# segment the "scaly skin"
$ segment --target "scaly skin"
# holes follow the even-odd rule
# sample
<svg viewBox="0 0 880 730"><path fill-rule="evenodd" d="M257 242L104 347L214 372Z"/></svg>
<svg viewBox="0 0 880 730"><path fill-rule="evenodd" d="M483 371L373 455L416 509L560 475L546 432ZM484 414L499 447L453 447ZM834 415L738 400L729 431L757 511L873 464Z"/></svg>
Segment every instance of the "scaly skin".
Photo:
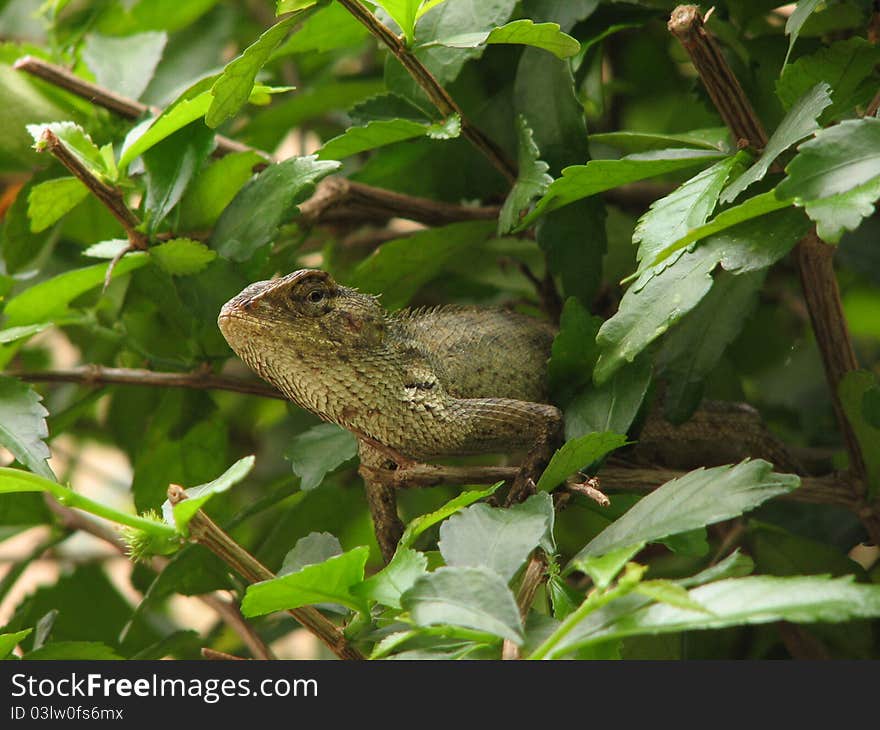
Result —
<svg viewBox="0 0 880 730"><path fill-rule="evenodd" d="M481 453L499 453L532 448L557 429L561 419L560 411L547 403L545 373L554 331L550 325L519 314L498 309L456 307L387 313L374 297L337 284L328 273L317 270L300 270L280 279L253 283L224 306L217 321L225 338L241 359L298 405L331 422L416 460Z"/></svg>
<svg viewBox="0 0 880 730"><path fill-rule="evenodd" d="M376 298L339 285L325 271L301 270L280 279L254 283L223 306L217 323L230 346L249 366L298 405L357 434L361 469L378 542L386 562L393 556L404 527L397 513L395 489L383 481L382 471L413 461L449 456L528 449L529 453L510 491L509 500L521 499L529 493L530 481L542 469L561 430L561 411L546 403L545 369L554 333L551 325L505 310L456 307L387 313Z"/></svg>

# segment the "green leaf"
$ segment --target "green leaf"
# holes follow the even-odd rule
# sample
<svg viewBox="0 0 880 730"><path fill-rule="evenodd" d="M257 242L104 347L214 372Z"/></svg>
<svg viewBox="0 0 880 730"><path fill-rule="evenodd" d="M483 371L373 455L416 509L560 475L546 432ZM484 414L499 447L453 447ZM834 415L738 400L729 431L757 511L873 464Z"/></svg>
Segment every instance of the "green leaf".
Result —
<svg viewBox="0 0 880 730"><path fill-rule="evenodd" d="M706 613L711 613L691 597L687 589L676 583L668 580L641 581L633 591L647 597L653 601L666 604L681 609Z"/></svg>
<svg viewBox="0 0 880 730"><path fill-rule="evenodd" d="M83 251L83 255L90 258L107 259L114 259L124 251L130 247L130 242L126 239L110 239L93 244Z"/></svg>
<svg viewBox="0 0 880 730"><path fill-rule="evenodd" d="M28 636L32 633L33 629L29 628L24 630L12 633L8 633L0 634L0 660L7 659L17 645Z"/></svg>
<svg viewBox="0 0 880 730"><path fill-rule="evenodd" d="M212 130L237 113L247 102L254 84L257 74L286 36L294 24L301 20L303 14L312 11L301 9L291 16L275 24L268 29L240 55L228 64L212 86L210 93L212 98L205 114L205 122Z"/></svg>
<svg viewBox="0 0 880 730"><path fill-rule="evenodd" d="M783 64L783 69L788 62L789 57L800 32L804 24L822 0L799 0L795 9L788 18L785 27L785 34L789 36L789 46Z"/></svg>
<svg viewBox="0 0 880 730"><path fill-rule="evenodd" d="M506 198L499 217L498 226L498 236L505 235L517 225L525 210L534 199L544 194L548 185L552 182L552 177L546 173L550 167L547 163L539 159L540 153L534 141L533 133L524 115L518 115L516 120L518 136L518 175L517 180Z"/></svg>
<svg viewBox="0 0 880 730"><path fill-rule="evenodd" d="M615 160L594 160L582 165L573 165L563 169L562 176L551 184L532 212L523 221L520 228L527 227L544 214L572 203L580 199L626 184L703 165L723 157L721 153L709 150L677 149L668 149L635 154Z"/></svg>
<svg viewBox="0 0 880 730"><path fill-rule="evenodd" d="M43 440L49 436L45 418L49 413L41 404L42 398L27 385L13 378L0 375L0 443L10 451L18 461L37 474L54 481L55 478L47 462L51 453Z"/></svg>
<svg viewBox="0 0 880 730"><path fill-rule="evenodd" d="M878 388L878 380L874 374L866 371L851 371L844 376L838 387L841 403L858 440L867 471L869 486L869 494L874 495L880 493L880 426L871 415L871 402L877 398Z"/></svg>
<svg viewBox="0 0 880 730"><path fill-rule="evenodd" d="M497 508L484 504L475 504L452 516L441 525L438 546L447 566L484 567L498 574L507 582L513 577L551 528L554 514L551 497L545 493L533 495L523 503L506 508Z"/></svg>
<svg viewBox="0 0 880 730"><path fill-rule="evenodd" d="M401 607L409 613L414 623L419 626L445 625L460 626L490 633L520 645L524 637L518 609L513 595L503 579L495 573L483 568L467 567L444 567L419 578L411 588L401 596Z"/></svg>
<svg viewBox="0 0 880 730"><path fill-rule="evenodd" d="M44 231L88 196L88 190L82 182L74 177L62 177L41 183L33 187L28 195L28 216L30 220L30 231L35 232Z"/></svg>
<svg viewBox="0 0 880 730"><path fill-rule="evenodd" d="M163 111L158 117L146 120L130 131L123 144L118 166L124 170L135 159L160 142L206 114L213 98L210 91L202 89L210 79L204 79L182 93L176 102ZM268 93L277 93L288 90L286 87L274 88L258 85L252 88L250 98L254 101Z"/></svg>
<svg viewBox="0 0 880 730"><path fill-rule="evenodd" d="M504 482L499 482L485 489L467 490L458 495L440 508L432 512L415 518L409 522L399 542L399 547L411 547L418 536L434 525L446 519L461 509L493 494Z"/></svg>
<svg viewBox="0 0 880 730"><path fill-rule="evenodd" d="M692 229L688 233L662 249L648 263L643 265L634 277L650 270L666 260L675 253L688 247L693 243L738 225L783 209L791 206L792 202L789 198L780 199L778 189L776 193L772 190L755 196L734 207L728 208L717 215L709 222Z"/></svg>
<svg viewBox="0 0 880 730"><path fill-rule="evenodd" d="M571 588L565 580L558 575L551 575L547 581L547 588L553 611L553 616L558 620L563 620L571 613L582 603L584 596Z"/></svg>
<svg viewBox="0 0 880 730"><path fill-rule="evenodd" d="M623 569L627 563L645 547L645 541L633 545L621 547L603 555L596 556L594 555L578 556L570 561L567 571L577 570L586 574L590 577L597 589L604 590L609 586Z"/></svg>
<svg viewBox="0 0 880 730"><path fill-rule="evenodd" d="M725 152L729 151L728 139L729 133L726 127L718 127L678 134L665 134L646 132L623 131L591 134L589 138L590 142L608 145L628 154L679 147L688 147L713 150Z"/></svg>
<svg viewBox="0 0 880 730"><path fill-rule="evenodd" d="M484 47L461 49L425 45L436 39L460 33L463 27L473 31L489 31L508 20L516 4L516 0L455 0L455 2L436 3L419 18L414 39L415 44L414 53L442 85L446 85L457 77L466 62L482 55ZM422 98L426 98L395 59L394 66L401 74L389 80L389 71L386 67L386 82L392 92L399 93L405 89L398 88L398 79L405 88L407 97L410 91ZM409 2L412 0L394 0L398 2Z"/></svg>
<svg viewBox="0 0 880 730"><path fill-rule="evenodd" d="M809 218L816 223L818 237L828 243L838 243L846 231L854 231L860 226L863 220L873 215L876 203L880 196L880 177L846 192L805 203L804 208Z"/></svg>
<svg viewBox="0 0 880 730"><path fill-rule="evenodd" d="M34 141L34 148L41 152L45 146L43 135L46 130L51 131L66 149L85 167L95 176L100 179L112 182L116 180L117 171L110 155L109 160L98 148L84 129L76 123L67 121L47 124L31 124L26 126Z"/></svg>
<svg viewBox="0 0 880 730"><path fill-rule="evenodd" d="M421 0L376 0L376 4L383 8L402 30L406 39L407 45L412 44L414 35L414 30L419 8L422 3Z"/></svg>
<svg viewBox="0 0 880 730"><path fill-rule="evenodd" d="M93 74L98 85L132 99L138 99L147 87L162 56L167 40L167 34L163 32L147 32L119 37L113 37L96 34L88 34L82 47L82 58Z"/></svg>
<svg viewBox="0 0 880 730"><path fill-rule="evenodd" d="M269 166L240 190L218 220L209 243L223 257L239 262L248 260L258 250L272 241L282 223L292 217L299 203L306 199L318 181L339 167L339 163L334 161L318 161L313 155L289 159Z"/></svg>
<svg viewBox="0 0 880 730"><path fill-rule="evenodd" d="M313 532L308 535L299 539L291 550L285 555L282 566L277 575L281 576L297 572L309 565L320 564L333 557L340 555L344 552L338 538L327 532Z"/></svg>
<svg viewBox="0 0 880 730"><path fill-rule="evenodd" d="M751 185L764 177L772 164L781 153L805 137L819 129L818 118L822 111L831 104L831 89L827 83L820 82L800 98L792 107L770 138L762 154L755 164L728 186L721 195L721 202L731 202Z"/></svg>
<svg viewBox="0 0 880 730"><path fill-rule="evenodd" d="M103 284L109 264L99 264L63 273L42 282L31 287L9 300L5 310L8 326L18 326L45 322L68 314L70 302L86 292ZM130 253L120 260L113 270L112 277L117 278L149 263L149 257L143 253Z"/></svg>
<svg viewBox="0 0 880 730"><path fill-rule="evenodd" d="M318 0L277 0L276 5L276 15L281 15L286 13L299 11L313 6L317 4Z"/></svg>
<svg viewBox="0 0 880 730"><path fill-rule="evenodd" d="M799 59L785 67L776 85L776 93L784 107L788 109L801 97L819 82L826 82L833 90L832 104L821 114L820 121L827 123L849 114L855 106L866 103L874 93L876 86L876 79L873 75L874 68L880 59L880 49L861 37L856 36L845 40L835 42Z"/></svg>
<svg viewBox="0 0 880 730"><path fill-rule="evenodd" d="M367 611L365 600L351 592L353 586L363 581L365 564L369 553L369 548L361 546L318 564L306 566L296 572L254 584L248 587L241 605L242 614L249 617L321 603L339 603L357 611Z"/></svg>
<svg viewBox="0 0 880 730"><path fill-rule="evenodd" d="M28 338L53 326L51 322L45 322L36 324L24 326L7 328L0 331L0 344L5 344Z"/></svg>
<svg viewBox="0 0 880 730"><path fill-rule="evenodd" d="M599 386L587 386L564 408L566 440L572 440L592 432L603 432L626 433L635 419L651 383L652 365L650 358L642 356L618 370L611 378Z"/></svg>
<svg viewBox="0 0 880 730"><path fill-rule="evenodd" d="M217 257L216 252L210 249L202 242L184 238L176 238L150 248L150 255L162 269L173 276L186 276L195 274L201 271Z"/></svg>
<svg viewBox="0 0 880 730"><path fill-rule="evenodd" d="M307 566L323 563L331 558L341 555L344 551L338 539L330 533L324 532L313 532L298 540L292 549L285 555L282 566L278 573L279 577L298 572ZM335 603L320 603L315 605L319 609L347 615L348 610L345 606ZM354 586L356 589L361 583Z"/></svg>
<svg viewBox="0 0 880 730"><path fill-rule="evenodd" d="M862 218L872 214L878 194L878 179L880 175L880 118L865 118L857 120L848 120L818 132L814 138L801 145L796 156L786 168L787 177L777 187L777 196L794 199L795 204L805 207L809 216L820 225L823 239L837 241L845 229L855 228Z"/></svg>
<svg viewBox="0 0 880 730"><path fill-rule="evenodd" d="M439 274L449 260L486 240L494 231L495 225L493 221L475 221L457 223L418 232L405 238L396 239L385 243L357 266L349 277L351 285L370 293L381 294L384 306L391 310L405 306L421 287Z"/></svg>
<svg viewBox="0 0 880 730"><path fill-rule="evenodd" d="M349 128L342 134L327 141L317 153L318 160L340 160L362 152L374 149L405 140L425 136L435 139L451 139L459 136L461 129L461 122L458 115L454 114L444 121L435 123L419 122L406 119L374 120L363 126Z"/></svg>
<svg viewBox="0 0 880 730"><path fill-rule="evenodd" d="M536 24L532 19L520 19L495 28L490 31L465 33L433 40L429 45L439 45L456 48L475 48L483 45L500 44L515 44L532 46L549 51L561 59L576 55L580 50L580 43L574 38L560 30L559 24L550 22Z"/></svg>
<svg viewBox="0 0 880 730"><path fill-rule="evenodd" d="M663 334L699 303L712 287L711 273L718 264L717 256L704 247L700 247L687 253L671 265L652 277L640 288L635 284L626 291L615 314L601 326L597 338L601 351L594 374L596 384L603 387L626 362L631 363L648 345Z"/></svg>
<svg viewBox="0 0 880 730"><path fill-rule="evenodd" d="M176 132L143 154L143 162L145 170L146 193L144 207L147 214L148 232L154 233L180 199L189 184L211 152L214 146L214 134L201 124L194 123Z"/></svg>
<svg viewBox="0 0 880 730"><path fill-rule="evenodd" d="M187 534L187 527L189 522L195 514L201 508L215 495L226 491L244 479L252 470L254 463L254 456L248 456L239 460L217 478L207 483L192 487L186 490L188 498L173 506L166 500L161 507L165 521L175 527L183 534Z"/></svg>
<svg viewBox="0 0 880 730"><path fill-rule="evenodd" d="M210 92L194 93L194 89L187 89L178 100L167 108L157 118L144 120L128 134L122 147L118 164L120 169L125 170L132 161L157 144L201 117L206 113L211 101ZM196 88L201 88L197 83Z"/></svg>
<svg viewBox="0 0 880 730"><path fill-rule="evenodd" d="M565 302L561 316L559 330L552 344L550 359L547 366L547 377L550 390L554 397L554 402L565 405L580 388L591 381L591 375L598 356L598 348L595 341L602 319L591 315L576 297L569 297Z"/></svg>
<svg viewBox="0 0 880 730"><path fill-rule="evenodd" d="M297 435L283 456L290 461L294 473L300 477L300 488L304 491L310 491L320 486L325 476L357 455L357 441L352 433L333 424L324 423L315 426Z"/></svg>
<svg viewBox="0 0 880 730"><path fill-rule="evenodd" d="M401 609L400 596L410 589L420 577L427 574L428 559L424 554L406 547L399 547L390 562L380 571L352 589L354 594L392 608Z"/></svg>
<svg viewBox="0 0 880 730"><path fill-rule="evenodd" d="M700 585L727 578L739 578L750 574L754 570L755 564L751 557L742 553L737 549L718 563L707 568L693 576L679 580L680 585L687 588Z"/></svg>
<svg viewBox="0 0 880 730"><path fill-rule="evenodd" d="M178 207L180 218L177 229L187 231L211 228L240 189L252 178L254 168L260 164L265 164L265 159L254 152L240 152L229 154L212 162L199 172L186 190Z"/></svg>
<svg viewBox="0 0 880 730"><path fill-rule="evenodd" d="M681 533L737 516L771 498L792 491L801 483L797 476L773 473L771 464L762 460L746 460L735 466L728 465L709 469L698 469L668 482L642 499L620 518L604 530L582 549L572 560L572 566L587 556L603 555L623 547L641 542L654 542L667 536Z"/></svg>
<svg viewBox="0 0 880 730"><path fill-rule="evenodd" d="M702 225L714 211L720 192L741 156L732 156L722 160L685 182L670 194L654 202L649 209L639 220L633 235L633 242L639 245L637 259L644 263L654 260L661 251L686 235L689 231Z"/></svg>
<svg viewBox="0 0 880 730"><path fill-rule="evenodd" d="M303 21L298 30L279 46L273 54L273 58L291 54L304 54L310 52L324 52L347 47L358 47L370 32L345 8L337 2L331 2Z"/></svg>
<svg viewBox="0 0 880 730"><path fill-rule="evenodd" d="M590 159L583 105L576 95L571 64L534 48L526 48L520 56L513 89L516 112L523 115L533 132L534 141L540 152L540 158L549 165L549 174L557 178L567 166L583 163ZM551 274L559 279L564 297L577 296L585 306L591 305L601 282L603 257L607 247L604 203L598 196L577 201L562 210L554 211L540 220L534 233L537 243L545 255L547 268ZM535 208L522 221L519 228L526 228L536 212Z"/></svg>
<svg viewBox="0 0 880 730"><path fill-rule="evenodd" d="M668 384L664 402L667 418L677 423L687 420L700 403L703 393L702 383L719 362L726 349L738 336L757 305L759 293L766 276L766 269L736 275L723 271L715 275L711 290L665 339L655 362Z"/></svg>
<svg viewBox="0 0 880 730"><path fill-rule="evenodd" d="M538 491L550 491L579 470L603 458L609 453L627 443L626 436L608 432L590 433L576 439L569 441L556 451L540 478L537 485Z"/></svg>
<svg viewBox="0 0 880 730"><path fill-rule="evenodd" d="M24 655L24 659L32 661L43 660L47 661L68 660L79 660L108 661L125 659L111 647L103 643L83 641L57 641L41 647Z"/></svg>
<svg viewBox="0 0 880 730"><path fill-rule="evenodd" d="M723 628L730 626L787 621L795 623L838 622L859 618L875 618L880 615L880 586L853 583L852 576L834 579L813 576L799 577L750 576L716 581L688 591L689 598L704 608L701 612L660 603L631 610L621 602L615 602L589 615L551 651L548 658L558 658L580 647L615 638L648 634L676 633L686 631Z"/></svg>
<svg viewBox="0 0 880 730"><path fill-rule="evenodd" d="M135 660L158 660L170 657L181 659L197 657L203 641L199 633L193 630L180 630L175 631L141 650L129 658Z"/></svg>

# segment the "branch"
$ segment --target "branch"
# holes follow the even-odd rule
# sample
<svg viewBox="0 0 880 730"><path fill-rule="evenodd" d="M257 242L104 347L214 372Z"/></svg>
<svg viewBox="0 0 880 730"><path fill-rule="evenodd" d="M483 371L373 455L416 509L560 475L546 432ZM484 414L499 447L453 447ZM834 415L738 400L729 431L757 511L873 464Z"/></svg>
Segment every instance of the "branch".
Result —
<svg viewBox="0 0 880 730"><path fill-rule="evenodd" d="M766 132L745 94L738 80L730 68L714 38L705 30L699 8L693 5L684 5L674 8L667 26L687 51L703 82L710 97L739 146L749 146L757 150L763 150L768 140Z"/></svg>
<svg viewBox="0 0 880 730"><path fill-rule="evenodd" d="M539 548L534 550L527 564L521 580L516 599L521 620L524 625L530 609L534 600L537 590L546 578L547 562L542 550ZM519 647L510 640L504 640L502 648L502 660L515 660L520 658Z"/></svg>
<svg viewBox="0 0 880 730"><path fill-rule="evenodd" d="M255 659L275 659L274 655L261 638L244 619L235 605L217 593L199 595L195 597L216 612L221 620L235 632ZM67 530L85 532L107 543L123 556L127 556L127 546L116 531L95 520L91 519L81 512L61 505L52 495L45 495L46 504L59 520L60 524ZM150 561L150 567L157 573L163 572L169 561L165 558L155 555Z"/></svg>
<svg viewBox="0 0 880 730"><path fill-rule="evenodd" d="M361 221L367 220L382 221L395 217L399 217L433 226L461 221L482 220L495 220L501 210L496 206L462 206L403 194L370 186L340 177L331 177L320 182L312 196L299 206L301 218L308 224L319 223Z"/></svg>
<svg viewBox="0 0 880 730"><path fill-rule="evenodd" d="M471 220L491 220L497 218L500 209L496 207L462 206L397 193L340 178L332 178L321 182L310 199L300 206L302 217L308 224L342 222L383 221L397 216L431 225L442 225L453 222ZM80 78L65 68L31 56L26 56L16 61L13 68L26 72L128 119L137 119L147 114L160 115L162 110L123 96ZM220 135L215 135L218 155L247 151L260 155L270 162L273 158L266 152Z"/></svg>
<svg viewBox="0 0 880 730"><path fill-rule="evenodd" d="M394 470L377 467L361 467L370 477L395 488L418 488L442 485L479 484L492 484L498 481L512 482L520 471L518 466L452 466L417 463L404 463ZM688 471L653 467L642 467L619 463L605 465L601 470L602 495L609 491L626 491L647 492L652 491L669 481L685 475ZM782 497L796 501L820 504L834 504L857 512L858 504L850 495L849 484L845 475L834 474L825 476L801 476L801 487ZM565 490L580 494L585 490L567 485ZM596 497L584 494L595 501Z"/></svg>
<svg viewBox="0 0 880 730"><path fill-rule="evenodd" d="M344 7L382 43L387 46L392 53L400 62L438 110L445 118L455 113L460 117L462 135L474 145L509 182L515 182L517 175L516 166L507 159L503 152L468 119L454 100L433 75L398 37L357 0L339 0L340 4Z"/></svg>
<svg viewBox="0 0 880 730"><path fill-rule="evenodd" d="M14 377L27 382L59 382L76 383L88 386L121 385L130 385L154 387L171 387L201 390L222 390L285 400L285 396L271 386L261 382L216 375L201 371L187 373L159 372L143 369L114 368L97 365L88 365L74 368L49 371L23 372L9 373Z"/></svg>
<svg viewBox="0 0 880 730"><path fill-rule="evenodd" d="M90 190L120 223L125 230L131 247L144 250L148 247L148 241L146 235L136 229L141 222L125 203L122 193L116 188L95 177L74 154L72 154L53 132L47 128L43 132L37 147L38 151L48 150L52 154L76 177Z"/></svg>
<svg viewBox="0 0 880 730"><path fill-rule="evenodd" d="M211 520L203 511L199 509L189 522L190 539L195 542L209 549L249 582L254 583L272 579L276 577L273 573L237 543ZM317 609L307 606L286 611L303 626L318 638L340 659L351 660L361 660L365 658L359 650L350 644L338 627L326 618ZM177 485L171 485L168 489L168 498L173 506L187 498L185 490Z"/></svg>
<svg viewBox="0 0 880 730"><path fill-rule="evenodd" d="M859 443L840 401L838 388L843 377L858 366L842 307L833 261L833 249L820 240L814 229L797 244L796 253L802 287L822 359L834 409L850 460L850 470L855 478L852 483L853 495L861 504L860 516L873 542L880 542L880 522L873 507L865 502L867 472ZM737 140L756 149L761 149L766 145L767 135L752 106L713 38L704 28L702 17L696 5L678 6L672 13L668 26L687 51L717 109Z"/></svg>
<svg viewBox="0 0 880 730"><path fill-rule="evenodd" d="M65 68L31 56L25 56L14 63L12 68L28 73L84 99L97 106L107 109L124 118L137 119L147 114L160 115L162 110L123 96L80 78ZM217 151L221 155L236 152L253 152L269 159L269 155L265 152L220 135L216 135Z"/></svg>

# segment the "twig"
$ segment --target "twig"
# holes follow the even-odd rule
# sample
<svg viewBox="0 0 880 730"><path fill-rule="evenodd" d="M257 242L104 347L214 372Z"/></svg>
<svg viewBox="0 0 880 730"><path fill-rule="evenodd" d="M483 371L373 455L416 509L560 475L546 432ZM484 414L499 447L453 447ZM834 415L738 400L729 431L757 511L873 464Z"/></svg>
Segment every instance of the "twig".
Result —
<svg viewBox="0 0 880 730"><path fill-rule="evenodd" d="M822 359L834 409L849 457L854 497L862 503L858 513L872 540L880 543L880 519L874 506L864 501L867 481L867 474L860 446L840 401L838 387L844 376L858 366L842 307L838 285L833 265L833 248L821 241L813 230L795 247L802 287ZM668 26L687 51L717 109L737 140L756 149L761 149L766 145L767 135L751 104L711 35L706 32L698 7L691 5L677 7L672 13Z"/></svg>
<svg viewBox="0 0 880 730"><path fill-rule="evenodd" d="M358 472L364 480L365 490L376 537L384 560L387 564L392 559L404 530L404 526L397 512L396 485L387 477L396 473L398 469L412 462L396 455L389 458L388 450L365 438L358 438L358 450L360 461Z"/></svg>
<svg viewBox="0 0 880 730"><path fill-rule="evenodd" d="M340 177L331 177L320 182L312 196L299 206L301 218L308 224L372 220L383 221L396 216L433 226L472 220L493 220L497 218L500 210L497 206L462 206L403 194L370 186Z"/></svg>
<svg viewBox="0 0 880 730"><path fill-rule="evenodd" d="M705 30L699 8L694 5L684 5L674 8L667 27L676 36L690 56L716 108L733 134L738 146L749 146L761 151L766 145L768 138L765 130L713 37Z"/></svg>
<svg viewBox="0 0 880 730"><path fill-rule="evenodd" d="M577 476L565 482L564 488L574 493L583 495L604 507L610 506L610 499L599 488L600 481L598 477L588 477L578 474Z"/></svg>
<svg viewBox="0 0 880 730"><path fill-rule="evenodd" d="M515 181L517 176L516 167L493 142L480 131L463 113L461 109L433 75L398 37L357 0L338 0L341 4L381 42L386 45L425 93L444 118L456 113L461 119L461 134L467 139L500 171L509 182Z"/></svg>
<svg viewBox="0 0 880 730"><path fill-rule="evenodd" d="M864 116L871 117L875 116L880 108L880 90L879 89L866 108Z"/></svg>
<svg viewBox="0 0 880 730"><path fill-rule="evenodd" d="M496 206L461 206L397 193L341 178L331 178L321 182L310 199L300 206L301 216L307 223L358 222L401 217L431 225L442 225L453 222L471 220L491 220L497 218L500 209ZM16 60L14 68L35 76L128 119L137 119L147 114L160 115L162 110L123 96L80 78L63 67L29 56ZM269 153L217 134L217 154L250 151L272 161Z"/></svg>
<svg viewBox="0 0 880 730"><path fill-rule="evenodd" d="M271 386L262 382L216 375L201 371L187 373L159 372L143 369L114 368L97 365L88 365L74 368L48 371L15 372L9 374L24 381L31 382L60 382L77 383L89 386L120 385L131 385L153 387L171 387L201 390L222 390L285 400L285 396Z"/></svg>
<svg viewBox="0 0 880 730"><path fill-rule="evenodd" d="M202 657L207 660L222 660L243 661L247 660L243 657L242 657L219 651L204 646L201 650Z"/></svg>
<svg viewBox="0 0 880 730"><path fill-rule="evenodd" d="M81 162L77 157L68 150L51 129L45 128L37 147L38 151L48 150L52 154L93 193L125 229L131 247L144 250L148 247L148 237L137 229L141 222L126 205L122 193L116 188L95 177Z"/></svg>
<svg viewBox="0 0 880 730"><path fill-rule="evenodd" d="M542 311L546 314L550 320L558 326L560 319L563 305L551 273L547 272L543 279L539 279L531 270L526 263L515 259L511 259L522 274L533 286L540 302Z"/></svg>
<svg viewBox="0 0 880 730"><path fill-rule="evenodd" d="M275 575L220 528L200 509L189 522L190 539L207 548L248 581L254 583L273 579ZM327 619L314 607L302 607L286 611L304 627L317 637L340 659L351 660L361 660L365 658L361 652L349 642L337 626ZM182 487L172 484L168 489L168 498L172 505L177 504L188 497Z"/></svg>
<svg viewBox="0 0 880 730"><path fill-rule="evenodd" d="M541 549L534 550L524 571L516 598L521 620L525 622L538 589L546 577L547 561ZM502 660L514 660L519 659L520 655L518 646L509 640L505 640L502 649Z"/></svg>
<svg viewBox="0 0 880 730"><path fill-rule="evenodd" d="M254 657L258 659L275 659L273 653L254 630L243 618L235 605L217 593L199 595L195 597L216 612L221 620L235 632ZM45 501L49 508L56 516L63 527L68 530L88 533L109 544L122 555L127 555L127 546L117 532L79 511L63 506L52 495L45 495ZM150 559L150 566L157 574L163 571L169 562L165 557L155 556Z"/></svg>
<svg viewBox="0 0 880 730"><path fill-rule="evenodd" d="M65 68L31 56L25 56L14 63L13 68L28 73L85 99L97 106L107 109L124 118L137 119L147 114L160 115L162 110L123 96L80 78ZM269 155L265 152L217 134L216 138L218 154L226 154L236 152L252 152L269 159Z"/></svg>

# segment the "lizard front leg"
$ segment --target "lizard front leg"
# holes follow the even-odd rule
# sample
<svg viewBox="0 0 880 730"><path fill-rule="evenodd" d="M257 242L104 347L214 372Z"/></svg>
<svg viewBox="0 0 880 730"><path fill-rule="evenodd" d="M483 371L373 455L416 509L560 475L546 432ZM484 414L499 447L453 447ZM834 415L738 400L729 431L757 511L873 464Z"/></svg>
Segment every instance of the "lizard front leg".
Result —
<svg viewBox="0 0 880 730"><path fill-rule="evenodd" d="M508 505L521 501L527 497L534 487L534 482L546 466L554 451L561 441L563 421L561 410L547 404L505 399L462 399L457 401L454 407L457 411L456 421L460 424L468 424L470 436L462 450L466 453L472 446L474 452L504 452L525 448L529 450L511 487L506 501Z"/></svg>
<svg viewBox="0 0 880 730"><path fill-rule="evenodd" d="M358 449L360 461L359 472L364 481L367 500L374 526L374 530L384 561L389 563L395 552L399 541L404 531L404 526L398 515L396 493L395 488L376 478L376 474L389 466L390 459L385 451L362 438L358 438ZM396 469L397 462L392 462Z"/></svg>

